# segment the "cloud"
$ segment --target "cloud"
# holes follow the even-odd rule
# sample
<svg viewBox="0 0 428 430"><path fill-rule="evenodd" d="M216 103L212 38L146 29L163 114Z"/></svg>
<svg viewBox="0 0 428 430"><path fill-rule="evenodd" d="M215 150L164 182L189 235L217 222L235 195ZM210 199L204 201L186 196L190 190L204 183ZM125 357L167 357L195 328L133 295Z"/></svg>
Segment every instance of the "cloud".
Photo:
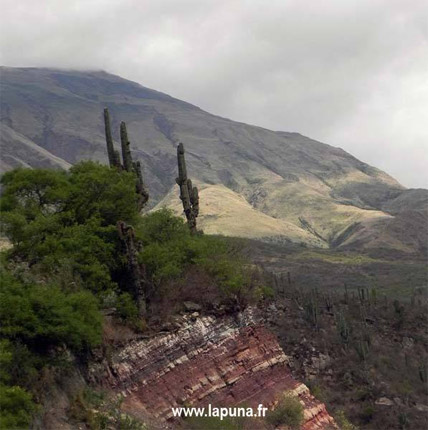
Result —
<svg viewBox="0 0 428 430"><path fill-rule="evenodd" d="M361 159L385 170L407 186L427 186L428 134L424 119L428 106L428 29L428 4L423 0L325 0L316 2L292 0L249 1L229 0L127 0L45 1L39 4L29 0L14 1L2 0L1 54L3 64L11 66L34 66L103 69L193 103L213 113L276 130L297 131L330 144L341 147Z"/></svg>

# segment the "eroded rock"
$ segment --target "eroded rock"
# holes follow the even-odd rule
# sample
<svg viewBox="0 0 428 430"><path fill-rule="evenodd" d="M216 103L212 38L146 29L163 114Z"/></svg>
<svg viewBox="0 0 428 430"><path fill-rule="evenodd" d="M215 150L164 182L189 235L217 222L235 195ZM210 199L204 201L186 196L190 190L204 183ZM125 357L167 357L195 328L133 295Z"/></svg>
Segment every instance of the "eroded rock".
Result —
<svg viewBox="0 0 428 430"><path fill-rule="evenodd" d="M170 419L172 415L171 408L185 405L201 407L209 405L232 406L244 403L249 406L256 407L260 404L271 408L285 392L292 391L297 395L304 406L305 423L302 428L306 430L330 428L335 425L325 406L311 395L307 387L293 378L288 363L288 358L279 345L274 335L255 319L251 309L236 316L218 318L213 316L199 317L195 319L188 316L183 319L182 325L178 332L159 335L151 339L135 341L120 350L111 358L108 371L101 372L105 375L97 380L125 397L123 404L124 410L138 417L150 415L163 420ZM96 378L101 369L93 367L92 373Z"/></svg>
<svg viewBox="0 0 428 430"><path fill-rule="evenodd" d="M375 402L376 405L385 406L390 406L394 405L394 402L390 399L386 397L382 397L378 399Z"/></svg>

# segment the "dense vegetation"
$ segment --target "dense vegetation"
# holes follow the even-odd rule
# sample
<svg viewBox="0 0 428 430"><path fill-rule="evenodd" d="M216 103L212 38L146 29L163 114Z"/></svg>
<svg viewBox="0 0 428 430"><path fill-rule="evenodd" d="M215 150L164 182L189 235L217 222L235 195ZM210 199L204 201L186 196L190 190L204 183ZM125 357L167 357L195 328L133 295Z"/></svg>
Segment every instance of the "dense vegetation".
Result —
<svg viewBox="0 0 428 430"><path fill-rule="evenodd" d="M193 300L204 306L224 305L235 308L242 306L248 301L268 293L251 273L235 249L219 238L190 233L187 224L167 210L139 215L134 173L107 167L93 162L82 162L72 167L68 172L38 169L19 169L6 173L1 180L3 189L1 201L2 232L14 245L2 255L0 305L1 343L0 406L2 410L1 428L23 427L28 424L36 412L42 374L48 369L58 369L67 361L63 358L70 352L82 362L87 359L92 348L102 342L102 312L104 308L115 309L117 318L139 329L147 326L153 316L164 315L180 307L183 300ZM141 321L129 284L129 267L117 226L119 221L133 226L139 251L138 260L145 270L146 295L148 308L147 321ZM207 293L201 299L198 286L203 280Z"/></svg>

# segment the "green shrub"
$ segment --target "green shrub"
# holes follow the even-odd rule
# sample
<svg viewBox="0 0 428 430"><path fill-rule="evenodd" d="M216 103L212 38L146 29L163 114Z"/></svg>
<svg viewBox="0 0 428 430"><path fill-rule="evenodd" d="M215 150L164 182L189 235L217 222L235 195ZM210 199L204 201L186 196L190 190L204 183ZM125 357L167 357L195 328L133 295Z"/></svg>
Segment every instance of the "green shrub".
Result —
<svg viewBox="0 0 428 430"><path fill-rule="evenodd" d="M20 387L16 386L7 386L0 383L0 429L15 429L28 428L28 427L37 408L32 399L32 395Z"/></svg>
<svg viewBox="0 0 428 430"><path fill-rule="evenodd" d="M139 224L137 229L139 238L141 239L144 245L159 243L183 241L187 240L190 236L189 229L183 218L175 216L171 210L166 208L163 208L159 210L148 214L143 217L143 222Z"/></svg>
<svg viewBox="0 0 428 430"><path fill-rule="evenodd" d="M273 411L270 411L266 418L269 423L274 426L286 425L293 429L297 429L301 426L304 417L303 412L303 407L298 398L289 394L286 394Z"/></svg>
<svg viewBox="0 0 428 430"><path fill-rule="evenodd" d="M87 388L77 393L71 401L68 415L73 421L85 423L88 429L93 430L113 429L128 430L147 430L145 424L122 412L120 409L123 398L107 398L104 393Z"/></svg>
<svg viewBox="0 0 428 430"><path fill-rule="evenodd" d="M132 328L139 330L143 330L143 321L140 319L137 305L129 293L122 293L117 297L116 304L116 313L119 318L126 324Z"/></svg>
<svg viewBox="0 0 428 430"><path fill-rule="evenodd" d="M312 379L305 382L305 383L308 387L309 388L312 395L322 402L325 402L326 400L324 391L317 381Z"/></svg>
<svg viewBox="0 0 428 430"><path fill-rule="evenodd" d="M0 383L3 383L7 385L20 386L24 388L30 388L34 384L38 377L38 371L45 364L46 360L30 351L28 347L19 340L15 340L12 342L7 339L3 339L0 343Z"/></svg>
<svg viewBox="0 0 428 430"><path fill-rule="evenodd" d="M273 288L268 286L263 285L256 288L254 294L255 294L255 298L259 300L264 299L270 299L274 298L275 294L275 292Z"/></svg>
<svg viewBox="0 0 428 430"><path fill-rule="evenodd" d="M134 300L129 293L123 293L118 296L116 304L116 311L118 316L124 321L128 321L135 320L138 316L138 310Z"/></svg>
<svg viewBox="0 0 428 430"><path fill-rule="evenodd" d="M23 284L4 269L2 269L0 275L2 280L0 294L0 334L4 337L15 340L20 340L32 347L41 350L45 347L57 344L64 344L73 349L78 350L98 344L101 339L101 315L98 309L97 301L91 293L84 291L69 294L65 294L57 286L37 284Z"/></svg>
<svg viewBox="0 0 428 430"><path fill-rule="evenodd" d="M138 236L143 241L143 249L140 255L140 261L146 265L148 275L157 287L168 279L181 279L189 267L196 267L211 277L219 289L219 295L226 297L235 296L239 297L244 296L251 282L249 272L244 261L228 241L220 237L201 235L192 236L183 220L173 215L172 211L165 209L143 216L137 232ZM262 293L270 294L268 289L263 289Z"/></svg>
<svg viewBox="0 0 428 430"><path fill-rule="evenodd" d="M346 417L344 410L338 410L334 416L336 422L341 430L358 430L358 427L352 424Z"/></svg>

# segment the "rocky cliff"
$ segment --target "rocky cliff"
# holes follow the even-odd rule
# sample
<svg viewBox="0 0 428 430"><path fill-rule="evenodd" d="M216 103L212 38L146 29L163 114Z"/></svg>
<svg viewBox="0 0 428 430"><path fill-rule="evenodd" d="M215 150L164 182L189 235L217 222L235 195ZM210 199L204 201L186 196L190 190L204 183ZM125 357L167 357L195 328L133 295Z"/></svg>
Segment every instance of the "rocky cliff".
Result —
<svg viewBox="0 0 428 430"><path fill-rule="evenodd" d="M148 416L163 421L172 419L172 408L183 406L205 407L209 404L221 407L243 405L255 408L260 404L272 409L285 392L291 392L298 397L304 408L304 430L337 428L324 405L312 396L306 386L292 377L287 358L273 334L257 321L250 310L235 317L223 317L188 315L181 318L178 329L174 332L158 335L150 339L136 340L114 353L110 360L93 366L91 372L93 381L99 383L125 397L123 409L130 414L146 420Z"/></svg>

